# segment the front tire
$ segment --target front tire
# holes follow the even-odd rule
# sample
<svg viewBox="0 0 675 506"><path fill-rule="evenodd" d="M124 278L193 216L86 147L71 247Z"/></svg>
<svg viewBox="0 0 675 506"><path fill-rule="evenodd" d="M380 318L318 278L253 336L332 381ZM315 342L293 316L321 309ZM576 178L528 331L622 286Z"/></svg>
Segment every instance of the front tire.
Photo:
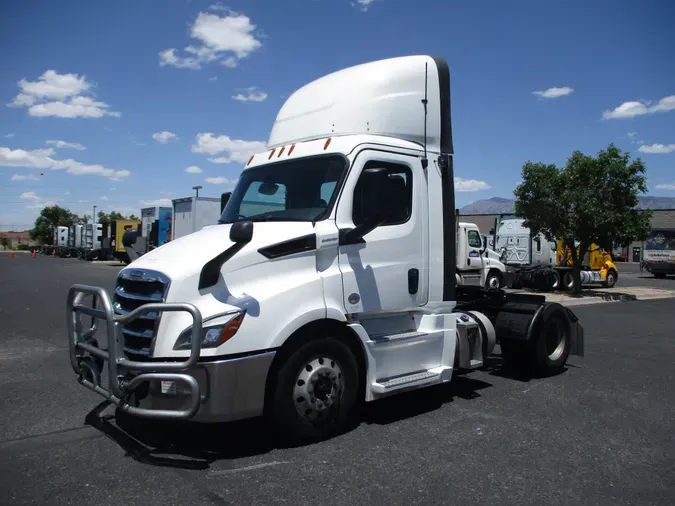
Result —
<svg viewBox="0 0 675 506"><path fill-rule="evenodd" d="M617 281L617 274L615 270L614 269L610 269L607 274L607 276L604 284L605 288L613 288L615 285Z"/></svg>
<svg viewBox="0 0 675 506"><path fill-rule="evenodd" d="M278 436L293 445L310 443L331 438L347 430L358 420L359 392L359 370L356 358L347 345L333 337L322 337L307 342L294 351L283 363L276 374L274 391L270 399L269 420Z"/></svg>
<svg viewBox="0 0 675 506"><path fill-rule="evenodd" d="M490 271L487 276L486 281L485 288L491 290L499 290L502 286L500 273L496 271Z"/></svg>

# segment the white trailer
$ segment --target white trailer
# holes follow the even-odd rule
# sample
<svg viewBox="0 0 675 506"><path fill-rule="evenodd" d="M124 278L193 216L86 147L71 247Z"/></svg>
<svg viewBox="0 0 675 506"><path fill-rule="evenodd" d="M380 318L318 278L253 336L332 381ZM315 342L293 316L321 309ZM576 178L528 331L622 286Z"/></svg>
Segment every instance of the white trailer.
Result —
<svg viewBox="0 0 675 506"><path fill-rule="evenodd" d="M54 228L54 239L53 243L55 248L64 247L68 247L69 227L65 226L58 226Z"/></svg>
<svg viewBox="0 0 675 506"><path fill-rule="evenodd" d="M215 225L217 223L221 213L221 198L201 197L187 197L173 200L172 240L180 238L193 233L207 226Z"/></svg>
<svg viewBox="0 0 675 506"><path fill-rule="evenodd" d="M218 222L144 254L120 271L113 299L101 286L72 285L67 302L70 361L79 382L132 416L208 423L266 415L277 433L293 441L314 441L334 435L357 423L361 403L451 381L458 371L482 367L499 342L504 361L525 371L548 374L562 371L570 354L583 355L583 329L571 310L541 297L456 285L456 233L449 69L444 59L413 55L350 67L309 83L290 96L277 115L266 150L251 156ZM83 314L105 323L108 348L99 348L94 329L84 325ZM98 301L94 307L84 298L91 295ZM107 367L106 382L101 382L103 367Z"/></svg>

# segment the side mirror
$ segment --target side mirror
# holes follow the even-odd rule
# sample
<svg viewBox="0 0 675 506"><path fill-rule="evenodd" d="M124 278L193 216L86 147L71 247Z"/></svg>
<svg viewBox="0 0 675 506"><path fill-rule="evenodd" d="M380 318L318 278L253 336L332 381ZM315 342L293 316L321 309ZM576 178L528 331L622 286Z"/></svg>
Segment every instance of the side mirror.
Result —
<svg viewBox="0 0 675 506"><path fill-rule="evenodd" d="M385 211L386 207L386 191L388 183L388 173L385 168L367 168L362 174L363 180L363 193L368 197L364 205L364 214L365 224L374 228L380 223L386 219Z"/></svg>
<svg viewBox="0 0 675 506"><path fill-rule="evenodd" d="M235 243L242 244L248 243L252 240L253 230L253 222L249 221L238 221L233 223L230 229L230 240Z"/></svg>
<svg viewBox="0 0 675 506"><path fill-rule="evenodd" d="M221 195L221 215L223 211L232 194L231 192L226 192L222 194Z"/></svg>

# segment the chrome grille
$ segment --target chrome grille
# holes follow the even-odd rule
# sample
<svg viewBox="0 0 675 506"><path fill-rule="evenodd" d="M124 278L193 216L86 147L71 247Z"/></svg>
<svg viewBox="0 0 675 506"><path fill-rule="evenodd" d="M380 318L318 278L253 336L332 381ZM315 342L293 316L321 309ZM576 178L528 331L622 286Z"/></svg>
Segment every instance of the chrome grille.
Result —
<svg viewBox="0 0 675 506"><path fill-rule="evenodd" d="M121 272L118 277L113 299L114 305L114 311L118 314L123 315L149 302L165 302L170 282L168 277L159 272L145 269L128 269ZM153 352L156 334L161 314L153 311L129 323L121 329L124 339L124 352L128 359L139 361L151 357Z"/></svg>

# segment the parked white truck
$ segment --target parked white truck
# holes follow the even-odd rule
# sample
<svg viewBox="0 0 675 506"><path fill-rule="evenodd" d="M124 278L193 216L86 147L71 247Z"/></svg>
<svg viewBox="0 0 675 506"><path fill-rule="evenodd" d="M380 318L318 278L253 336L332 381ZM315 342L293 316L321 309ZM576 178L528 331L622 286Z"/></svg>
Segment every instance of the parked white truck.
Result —
<svg viewBox="0 0 675 506"><path fill-rule="evenodd" d="M489 289L498 289L504 286L507 275L506 265L500 259L501 255L489 247L487 237L481 234L480 230L476 224L457 221L457 234L456 239L457 261L456 276L458 285L469 286L482 286Z"/></svg>
<svg viewBox="0 0 675 506"><path fill-rule="evenodd" d="M341 70L305 85L286 100L272 127L267 150L251 156L217 223L152 250L121 270L112 300L103 287L72 285L67 301L70 362L81 384L99 393L123 412L138 417L216 422L266 415L278 433L296 442L329 438L358 422L359 404L413 389L449 382L457 370L480 368L499 342L504 360L535 371L561 371L570 354L583 355L583 329L571 310L540 297L456 286L455 217L449 70L445 60L424 56L411 56L373 62ZM106 323L107 348L95 338L96 326L83 326L85 315ZM107 383L101 381L102 368L107 361Z"/></svg>

